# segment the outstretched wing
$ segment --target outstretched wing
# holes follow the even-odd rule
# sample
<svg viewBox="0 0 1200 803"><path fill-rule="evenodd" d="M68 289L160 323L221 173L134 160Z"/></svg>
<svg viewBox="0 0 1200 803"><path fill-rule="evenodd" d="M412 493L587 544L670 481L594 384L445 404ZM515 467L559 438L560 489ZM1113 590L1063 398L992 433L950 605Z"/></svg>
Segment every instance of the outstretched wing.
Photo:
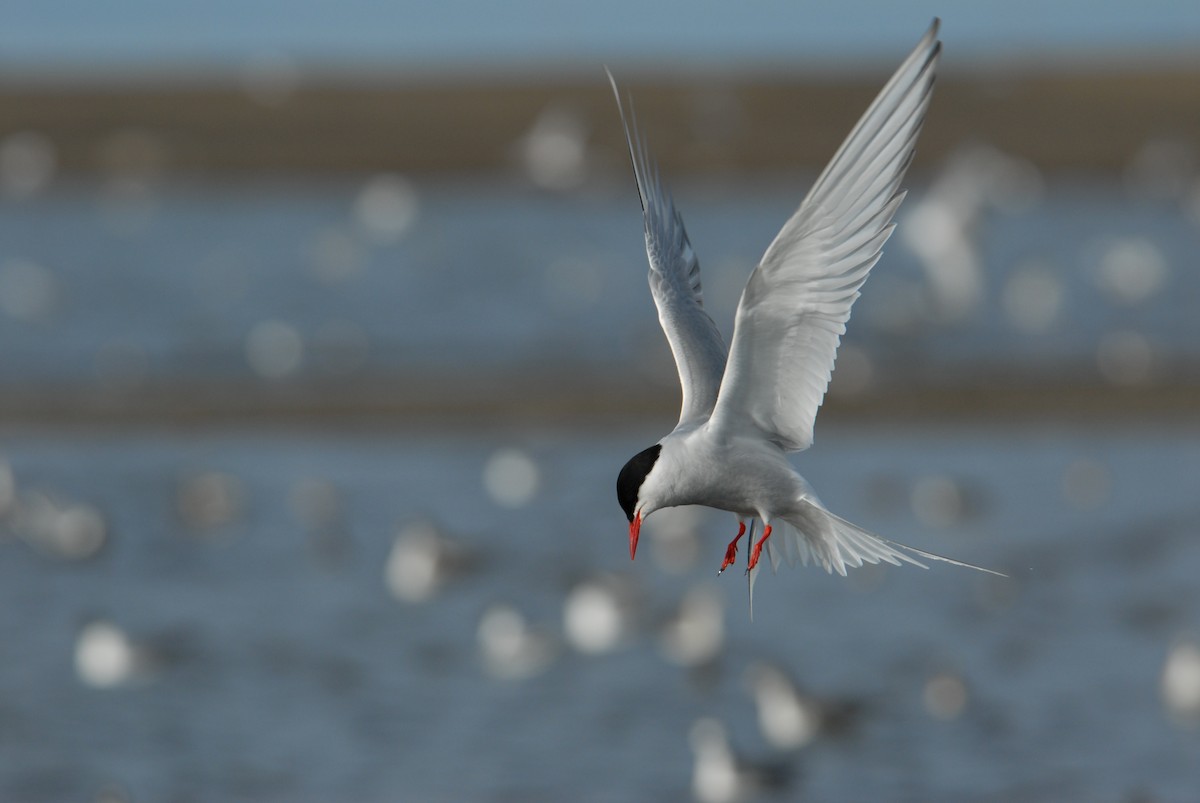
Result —
<svg viewBox="0 0 1200 803"><path fill-rule="evenodd" d="M608 74L622 118L644 215L646 245L649 262L649 283L660 321L676 363L682 388L682 407L678 427L692 426L708 419L716 401L726 362L727 348L717 327L703 307L699 264L687 236L682 219L664 188L657 167L648 155L645 142L637 130L632 103L627 114L613 75Z"/></svg>
<svg viewBox="0 0 1200 803"><path fill-rule="evenodd" d="M892 218L904 196L899 185L911 160L932 91L940 48L936 18L928 32L884 87L832 159L792 218L785 224L748 280L737 310L729 364L713 416L714 425L726 432L751 434L777 443L786 450L802 450L812 444L814 422L832 374L836 352L853 304L894 227Z"/></svg>

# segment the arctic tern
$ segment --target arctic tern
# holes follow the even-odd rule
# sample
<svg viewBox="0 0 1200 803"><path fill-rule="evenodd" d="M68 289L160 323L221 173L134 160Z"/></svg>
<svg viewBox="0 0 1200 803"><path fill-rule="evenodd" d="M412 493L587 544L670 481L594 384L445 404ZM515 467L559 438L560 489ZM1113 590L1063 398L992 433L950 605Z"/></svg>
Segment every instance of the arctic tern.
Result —
<svg viewBox="0 0 1200 803"><path fill-rule="evenodd" d="M634 559L643 520L660 508L697 504L735 513L739 531L726 549L720 573L736 561L738 543L749 527L747 571L751 593L764 545L775 569L781 561L821 564L829 573L880 561L928 568L914 556L999 574L875 536L827 510L786 457L812 445L814 421L831 377L836 351L853 303L895 225L891 220L906 193L899 186L910 163L931 96L941 46L937 19L877 96L750 274L737 308L730 349L703 306L699 265L681 219L638 130L632 104L627 110L611 72L608 76L621 114L643 212L651 292L681 380L683 408L675 430L625 463L617 480L617 497L629 521L630 557ZM762 536L754 542L756 525L762 521Z"/></svg>

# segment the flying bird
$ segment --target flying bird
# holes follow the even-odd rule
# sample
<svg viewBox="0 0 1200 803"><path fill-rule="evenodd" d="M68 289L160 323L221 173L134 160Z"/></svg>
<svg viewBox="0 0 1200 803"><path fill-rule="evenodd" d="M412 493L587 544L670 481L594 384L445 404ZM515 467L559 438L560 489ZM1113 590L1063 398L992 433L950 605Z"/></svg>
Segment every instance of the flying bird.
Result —
<svg viewBox="0 0 1200 803"><path fill-rule="evenodd" d="M621 114L643 212L651 292L680 377L683 405L677 426L659 442L632 457L618 474L617 497L629 521L630 556L635 557L642 522L657 509L698 504L735 513L739 533L728 545L719 572L736 562L738 544L749 528L747 571L751 593L764 546L774 568L784 558L845 575L847 568L881 561L926 567L917 557L993 572L875 536L827 510L787 457L812 445L814 421L831 377L836 352L853 304L895 225L891 220L906 193L899 186L910 163L931 96L940 48L937 19L877 96L749 276L737 309L730 348L703 306L699 265L681 218L639 133L632 105L627 110L612 74L608 74ZM759 521L763 534L753 541Z"/></svg>

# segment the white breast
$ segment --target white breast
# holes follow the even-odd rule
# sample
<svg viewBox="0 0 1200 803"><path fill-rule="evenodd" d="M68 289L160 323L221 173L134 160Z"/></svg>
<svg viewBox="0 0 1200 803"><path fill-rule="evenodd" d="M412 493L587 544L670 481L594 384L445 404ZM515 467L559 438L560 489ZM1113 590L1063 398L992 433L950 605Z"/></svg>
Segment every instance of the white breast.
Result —
<svg viewBox="0 0 1200 803"><path fill-rule="evenodd" d="M792 509L799 497L809 490L807 484L791 466L784 452L773 444L752 438L715 439L708 427L700 427L686 433L674 433L663 441L663 450L655 474L661 473L657 490L661 495L662 507L678 505L697 504L729 511L747 517L765 514L782 514Z"/></svg>

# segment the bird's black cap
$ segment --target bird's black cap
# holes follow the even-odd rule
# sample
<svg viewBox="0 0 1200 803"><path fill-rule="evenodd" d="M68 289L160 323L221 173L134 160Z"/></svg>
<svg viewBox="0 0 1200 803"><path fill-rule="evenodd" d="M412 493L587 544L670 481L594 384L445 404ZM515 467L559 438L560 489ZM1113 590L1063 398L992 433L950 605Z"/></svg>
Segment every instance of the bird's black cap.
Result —
<svg viewBox="0 0 1200 803"><path fill-rule="evenodd" d="M633 522L639 490L645 478L652 469L661 451L661 444L656 444L640 452L628 461L620 471L617 481L617 494L619 502L629 521Z"/></svg>

